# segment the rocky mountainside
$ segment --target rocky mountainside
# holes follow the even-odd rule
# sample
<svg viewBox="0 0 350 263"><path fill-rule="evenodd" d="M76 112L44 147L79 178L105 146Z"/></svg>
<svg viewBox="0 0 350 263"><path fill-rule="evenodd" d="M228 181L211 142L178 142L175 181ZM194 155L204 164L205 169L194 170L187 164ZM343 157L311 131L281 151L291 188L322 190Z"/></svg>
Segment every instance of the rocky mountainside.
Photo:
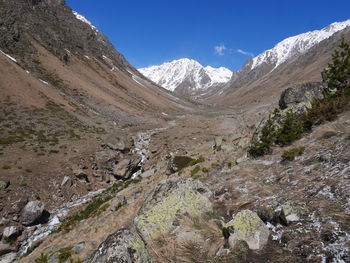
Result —
<svg viewBox="0 0 350 263"><path fill-rule="evenodd" d="M272 68L274 69L288 60L294 57L296 57L307 52L311 48L322 41L332 36L337 32L342 30L350 26L350 20L342 22L336 22L320 30L317 30L305 33L285 39L277 44L274 48L270 49L255 57L248 61L245 66L253 70L266 64L274 67Z"/></svg>
<svg viewBox="0 0 350 263"><path fill-rule="evenodd" d="M169 121L178 114L193 111L193 104L181 99L151 82L130 65L123 55L118 52L104 35L82 16L72 11L63 0L21 0L17 1L1 0L0 5L0 158L0 225L9 222L22 232L25 222L31 225L40 217L43 211L52 211L61 205L71 201L76 205L85 200L79 200L80 196L105 187L118 180L126 180L141 169L145 154L139 147L145 143L144 138L137 136L138 132L157 127L167 126ZM29 214L27 222L21 219L21 214L28 202L28 209L35 213ZM0 256L4 253L1 247ZM13 251L7 247L5 251Z"/></svg>
<svg viewBox="0 0 350 263"><path fill-rule="evenodd" d="M242 108L246 105L260 107L277 99L282 91L290 85L302 83L308 81L321 81L321 76L319 73L326 67L332 53L339 45L342 39L348 40L350 36L350 22L348 19L346 22L334 23L322 30L305 33L285 40L276 45L273 49L266 51L253 59L249 59L242 69L234 73L230 81L224 85L211 90L200 98L209 102L224 105L235 105Z"/></svg>
<svg viewBox="0 0 350 263"><path fill-rule="evenodd" d="M160 87L139 73L115 50L106 37L85 18L68 7L63 0L0 0L0 197L0 263L113 263L117 262L140 263L186 263L195 262L242 263L289 262L338 263L350 262L350 160L350 120L349 87L326 96L327 83L311 82L320 78L322 67L327 64L334 49L342 38L350 43L350 29L344 29L315 45L304 54L291 58L260 78L242 79L243 86L238 89L217 86L206 90L208 101L221 102L223 107L194 103ZM208 76L207 83L221 83L228 75L220 74L226 70L199 67L196 63L188 62L198 69L196 77ZM261 109L279 107L273 113L277 120L270 132L263 132L269 113ZM290 109L298 109L300 115L311 105L310 115L288 118ZM251 155L252 146L269 148L264 156ZM287 84L296 84L286 89Z"/></svg>
<svg viewBox="0 0 350 263"><path fill-rule="evenodd" d="M208 89L218 84L226 83L232 77L232 72L228 69L223 67L217 68L209 67L211 66L204 67L199 63L197 61L184 58L157 66L153 66L139 69L142 74L166 89L184 95L193 95L204 92Z"/></svg>

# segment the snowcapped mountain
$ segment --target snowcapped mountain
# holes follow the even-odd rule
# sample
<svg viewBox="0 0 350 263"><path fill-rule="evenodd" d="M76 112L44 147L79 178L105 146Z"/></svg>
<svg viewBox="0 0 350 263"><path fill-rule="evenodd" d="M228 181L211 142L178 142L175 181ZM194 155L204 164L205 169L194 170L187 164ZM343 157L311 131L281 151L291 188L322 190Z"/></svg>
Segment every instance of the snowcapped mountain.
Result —
<svg viewBox="0 0 350 263"><path fill-rule="evenodd" d="M72 11L76 18L81 21L89 25L94 31L98 31L96 27L84 16L74 11Z"/></svg>
<svg viewBox="0 0 350 263"><path fill-rule="evenodd" d="M158 66L154 66L138 69L142 74L161 86L171 91L176 91L181 93L190 94L205 90L214 85L227 82L231 79L232 73L229 69L223 67L217 68L209 67L211 66L204 67L196 61L185 58L176 60Z"/></svg>
<svg viewBox="0 0 350 263"><path fill-rule="evenodd" d="M277 67L289 59L296 56L304 53L311 48L322 41L330 37L335 33L344 29L350 25L350 19L343 22L336 22L320 30L317 30L301 34L296 36L290 37L284 40L279 43L273 48L264 52L256 57L254 57L249 65L251 70L256 68L265 63L274 65L273 69Z"/></svg>

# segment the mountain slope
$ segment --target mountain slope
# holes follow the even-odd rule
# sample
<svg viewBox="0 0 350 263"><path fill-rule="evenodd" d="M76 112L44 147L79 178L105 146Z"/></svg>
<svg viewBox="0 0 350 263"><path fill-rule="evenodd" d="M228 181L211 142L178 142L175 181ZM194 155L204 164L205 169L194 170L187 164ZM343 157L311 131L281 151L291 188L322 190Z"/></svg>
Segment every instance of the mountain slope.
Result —
<svg viewBox="0 0 350 263"><path fill-rule="evenodd" d="M349 26L350 26L350 20L342 22L336 22L320 30L317 30L301 34L296 36L290 37L280 42L273 48L264 52L251 60L251 61L247 66L252 70L264 64L273 64L275 69L286 61L290 59L306 52L311 48L325 39L330 37L337 32L342 30Z"/></svg>
<svg viewBox="0 0 350 263"><path fill-rule="evenodd" d="M1 90L0 103L0 167L6 167L6 171L1 168L0 179L10 182L8 189L0 192L2 216L18 215L20 210L11 211L14 202L40 198L46 205L46 209L50 209L90 191L104 187L116 180L113 173L113 165L121 158L125 157L138 163L138 154L132 151L134 143L133 137L138 131L166 125L176 115L193 110L193 105L149 81L127 62L124 56L117 51L103 34L86 21L81 16L77 17L63 0L17 0L0 0L0 86ZM125 142L124 153L109 151L102 147L107 141L119 139ZM68 188L61 184L64 179L70 182ZM94 164L97 159L98 165Z"/></svg>
<svg viewBox="0 0 350 263"><path fill-rule="evenodd" d="M322 77L320 73L327 65L332 53L338 46L342 38L349 39L349 30L350 20L339 23L334 23L322 30L310 32L286 39L275 46L274 48L264 52L256 57L248 60L242 69L234 73L230 81L226 84L211 90L200 98L211 103L241 107L263 104L266 105L275 100L286 86L299 83L311 81L320 81Z"/></svg>
<svg viewBox="0 0 350 263"><path fill-rule="evenodd" d="M199 63L197 61L184 58L157 66L153 66L139 69L142 74L161 86L168 90L187 95L193 95L199 92L202 92L217 84L226 82L232 77L232 72L228 69L223 67L217 68L209 67L211 66L204 67Z"/></svg>

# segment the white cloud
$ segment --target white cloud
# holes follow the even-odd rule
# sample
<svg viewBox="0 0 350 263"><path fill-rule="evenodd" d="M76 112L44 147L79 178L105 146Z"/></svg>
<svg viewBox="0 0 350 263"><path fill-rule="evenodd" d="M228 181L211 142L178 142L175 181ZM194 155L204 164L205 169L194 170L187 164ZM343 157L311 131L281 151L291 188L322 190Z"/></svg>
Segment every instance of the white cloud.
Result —
<svg viewBox="0 0 350 263"><path fill-rule="evenodd" d="M254 57L254 54L250 52L242 50L243 49L237 49L236 52L242 54L246 56L253 57Z"/></svg>
<svg viewBox="0 0 350 263"><path fill-rule="evenodd" d="M219 56L223 56L225 52L227 49L225 46L226 45L220 44L222 45L216 46L214 48L214 53Z"/></svg>

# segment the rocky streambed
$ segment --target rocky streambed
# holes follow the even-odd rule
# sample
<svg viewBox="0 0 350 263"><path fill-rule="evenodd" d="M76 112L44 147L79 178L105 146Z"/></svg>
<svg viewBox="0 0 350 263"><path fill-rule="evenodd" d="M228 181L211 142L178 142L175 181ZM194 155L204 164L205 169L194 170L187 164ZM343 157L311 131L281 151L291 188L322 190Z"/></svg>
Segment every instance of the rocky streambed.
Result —
<svg viewBox="0 0 350 263"><path fill-rule="evenodd" d="M71 211L73 209L77 207L88 203L93 199L101 194L106 189L104 188L89 193L65 204L59 207L46 213L46 221L26 227L25 226L21 236L17 238L20 239L19 245L19 249L11 248L4 252L0 260L1 263L6 262L12 262L24 256L34 250L46 237L59 228L64 220ZM149 152L149 148L151 137L154 133L160 132L176 125L176 121L170 121L166 127L154 129L137 133L133 138L133 148L131 152L136 155L139 161L137 167L133 168L133 172L130 177L130 179L137 179L142 173L142 167L148 158Z"/></svg>

